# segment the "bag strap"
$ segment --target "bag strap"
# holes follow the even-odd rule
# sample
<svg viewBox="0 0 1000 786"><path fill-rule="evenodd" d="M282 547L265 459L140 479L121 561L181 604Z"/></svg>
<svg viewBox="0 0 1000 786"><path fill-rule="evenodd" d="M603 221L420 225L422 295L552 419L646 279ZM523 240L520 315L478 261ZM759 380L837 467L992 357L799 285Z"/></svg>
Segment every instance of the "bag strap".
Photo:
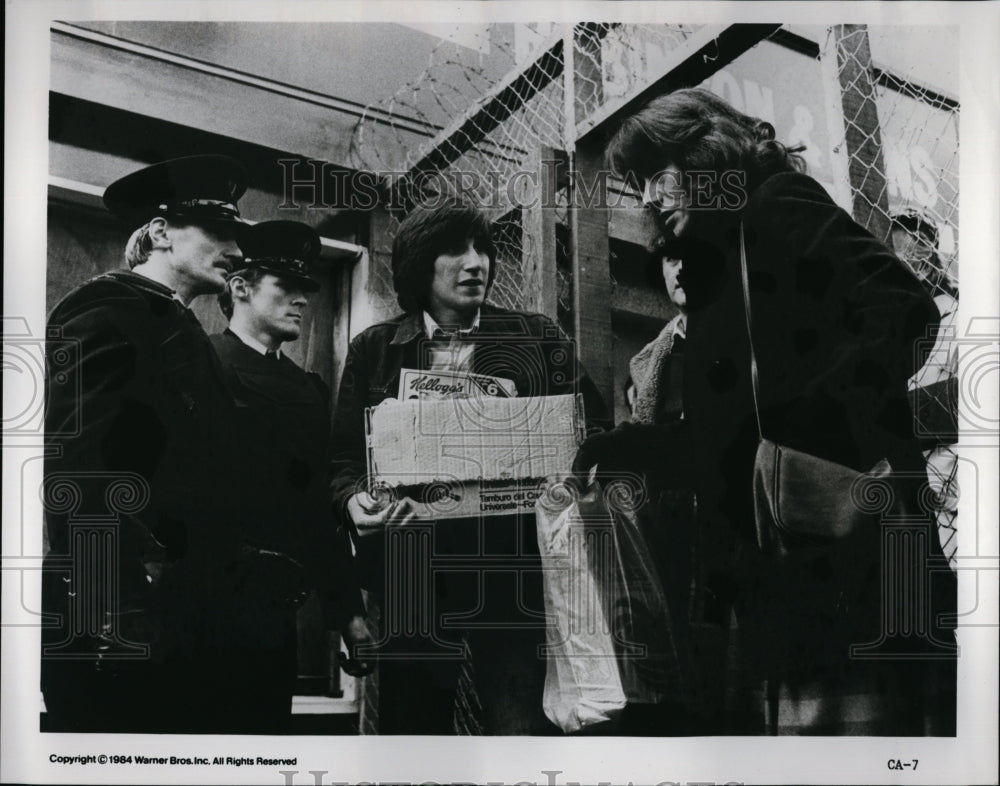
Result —
<svg viewBox="0 0 1000 786"><path fill-rule="evenodd" d="M764 440L759 409L759 381L757 364L753 345L751 311L749 290L748 269L746 256L743 224L741 220L739 231L740 257L744 309L750 352L751 377L754 407L759 439Z"/></svg>

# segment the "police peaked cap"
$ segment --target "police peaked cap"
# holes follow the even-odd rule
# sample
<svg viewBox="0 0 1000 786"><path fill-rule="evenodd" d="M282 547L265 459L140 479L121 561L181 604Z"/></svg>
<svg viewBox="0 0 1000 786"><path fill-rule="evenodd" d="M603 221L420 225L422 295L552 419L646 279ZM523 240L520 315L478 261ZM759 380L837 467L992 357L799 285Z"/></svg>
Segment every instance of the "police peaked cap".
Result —
<svg viewBox="0 0 1000 786"><path fill-rule="evenodd" d="M254 224L238 240L244 259L241 270L258 269L286 278L291 278L301 283L306 291L316 291L320 289L319 283L309 276L309 265L320 255L321 241L317 232L306 224L296 221L276 220Z"/></svg>
<svg viewBox="0 0 1000 786"><path fill-rule="evenodd" d="M247 189L247 173L239 161L224 155L199 155L164 161L124 176L107 187L103 197L106 207L115 215L138 226L158 216L187 220L197 223L219 223L241 228L247 225L240 217L237 202Z"/></svg>

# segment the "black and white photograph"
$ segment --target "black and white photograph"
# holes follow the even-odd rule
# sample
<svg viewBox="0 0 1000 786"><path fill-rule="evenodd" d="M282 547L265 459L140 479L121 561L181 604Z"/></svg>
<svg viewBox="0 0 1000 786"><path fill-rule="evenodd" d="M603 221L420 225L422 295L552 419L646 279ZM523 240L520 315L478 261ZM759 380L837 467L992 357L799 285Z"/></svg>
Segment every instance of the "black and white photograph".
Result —
<svg viewBox="0 0 1000 786"><path fill-rule="evenodd" d="M972 784L998 783L1000 212L997 67L1000 3L764 3L279 2L11 0L6 8L4 371L0 782L11 783Z"/></svg>

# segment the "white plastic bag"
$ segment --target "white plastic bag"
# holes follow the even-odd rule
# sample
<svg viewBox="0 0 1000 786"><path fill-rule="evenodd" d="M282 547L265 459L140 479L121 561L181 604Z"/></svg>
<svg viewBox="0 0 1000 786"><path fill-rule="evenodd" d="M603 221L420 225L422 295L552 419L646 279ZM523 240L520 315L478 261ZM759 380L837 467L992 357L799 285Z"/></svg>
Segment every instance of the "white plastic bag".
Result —
<svg viewBox="0 0 1000 786"><path fill-rule="evenodd" d="M560 509L558 489L543 496L536 505L537 534L543 569L544 608L549 619L546 631L547 667L543 696L543 709L547 717L565 732L575 732L584 727L615 719L626 705L612 633L605 614L606 602L591 570L584 534L584 525L588 515L607 516L599 489L573 502L570 490L563 486L568 504Z"/></svg>

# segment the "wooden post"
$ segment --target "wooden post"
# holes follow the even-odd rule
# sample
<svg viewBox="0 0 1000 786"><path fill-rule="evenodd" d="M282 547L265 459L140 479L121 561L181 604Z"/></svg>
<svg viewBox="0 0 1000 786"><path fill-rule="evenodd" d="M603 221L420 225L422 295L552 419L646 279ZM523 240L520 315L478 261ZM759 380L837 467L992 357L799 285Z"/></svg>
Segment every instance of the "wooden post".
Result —
<svg viewBox="0 0 1000 786"><path fill-rule="evenodd" d="M865 25L837 25L832 29L836 45L842 106L844 115L849 173L852 193L852 212L855 219L878 239L885 240L889 237L890 225L886 179L869 41Z"/></svg>
<svg viewBox="0 0 1000 786"><path fill-rule="evenodd" d="M557 320L557 299L556 228L555 196L557 172L556 153L551 147L540 147L532 163L537 174L536 186L531 193L520 195L527 198L523 213L522 268L524 272L525 289L523 307L526 311L544 314L553 320Z"/></svg>
<svg viewBox="0 0 1000 786"><path fill-rule="evenodd" d="M385 209L379 208L370 212L368 254L363 254L352 270L350 307L350 337L352 338L369 326L393 317L400 312L392 284L391 261L393 239L397 224Z"/></svg>
<svg viewBox="0 0 1000 786"><path fill-rule="evenodd" d="M613 340L611 314L610 246L609 242L606 173L603 166L603 150L597 145L578 143L575 156L575 171L571 173L572 206L575 309L577 328L578 353L581 361L609 407L613 401Z"/></svg>

